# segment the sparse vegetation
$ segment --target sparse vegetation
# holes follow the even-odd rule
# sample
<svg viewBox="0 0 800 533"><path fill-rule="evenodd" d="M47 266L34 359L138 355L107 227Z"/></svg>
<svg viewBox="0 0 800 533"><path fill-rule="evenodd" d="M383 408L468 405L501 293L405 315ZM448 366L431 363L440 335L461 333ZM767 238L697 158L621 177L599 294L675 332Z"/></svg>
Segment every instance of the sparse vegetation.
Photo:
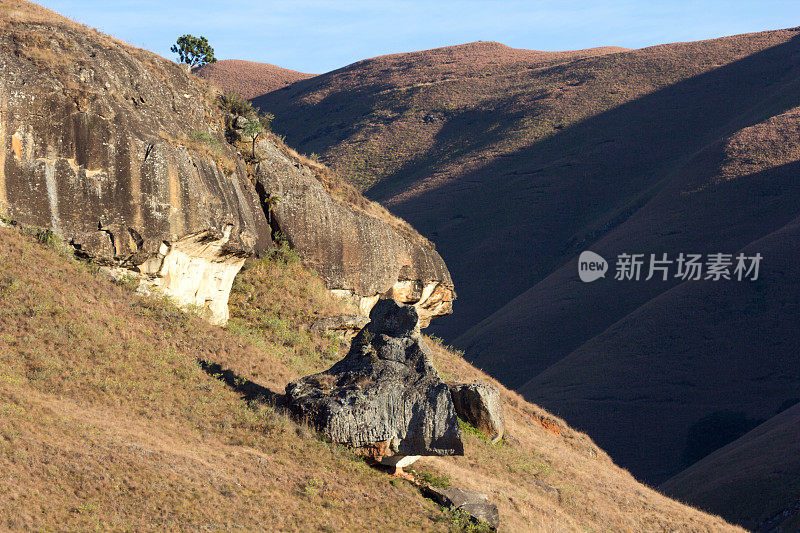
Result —
<svg viewBox="0 0 800 533"><path fill-rule="evenodd" d="M252 144L250 151L251 157L254 162L257 158L256 147L257 140L270 130L274 115L260 111L253 107L251 103L236 93L229 92L219 95L219 106L229 114L226 118L226 136L230 143L236 144L242 136L250 140Z"/></svg>
<svg viewBox="0 0 800 533"><path fill-rule="evenodd" d="M251 118L257 115L257 111L249 101L238 94L233 92L228 92L220 95L219 97L220 107L229 113L247 118Z"/></svg>
<svg viewBox="0 0 800 533"><path fill-rule="evenodd" d="M441 488L448 488L452 486L452 483L449 477L445 474L438 474L433 472L411 468L409 471L412 473L417 480L432 487Z"/></svg>

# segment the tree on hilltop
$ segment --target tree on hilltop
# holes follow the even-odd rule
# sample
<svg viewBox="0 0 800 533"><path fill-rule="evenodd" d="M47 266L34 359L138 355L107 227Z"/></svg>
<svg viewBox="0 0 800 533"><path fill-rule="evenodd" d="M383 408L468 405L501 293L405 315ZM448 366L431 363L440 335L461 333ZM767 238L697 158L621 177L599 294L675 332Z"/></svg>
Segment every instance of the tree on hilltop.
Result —
<svg viewBox="0 0 800 533"><path fill-rule="evenodd" d="M217 61L214 55L214 51L206 38L202 36L198 37L188 34L186 34L178 38L177 43L170 48L172 52L178 54L181 63L186 63L193 67L209 63L213 63Z"/></svg>

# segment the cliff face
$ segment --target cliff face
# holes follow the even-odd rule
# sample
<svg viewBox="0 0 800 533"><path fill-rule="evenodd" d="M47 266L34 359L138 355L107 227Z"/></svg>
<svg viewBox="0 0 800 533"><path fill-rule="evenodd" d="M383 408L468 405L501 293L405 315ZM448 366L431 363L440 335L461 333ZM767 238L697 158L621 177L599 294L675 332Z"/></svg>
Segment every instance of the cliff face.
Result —
<svg viewBox="0 0 800 533"><path fill-rule="evenodd" d="M0 27L0 216L25 224L50 228L84 255L98 262L135 269L181 304L208 308L215 323L224 323L228 318L227 301L232 281L247 256L271 245L271 234L262 204L250 178L254 169L260 177L263 189L284 199L274 207L274 222L307 263L317 269L334 292L354 299L366 315L379 296L386 295L418 306L423 326L434 316L449 313L454 295L449 272L429 241L353 191L349 202L334 198L315 177L314 170L287 157L291 151L277 141L262 145L262 163L250 170L235 149L224 140L224 118L217 104L217 91L170 61L112 39L27 2L4 2Z"/></svg>
<svg viewBox="0 0 800 533"><path fill-rule="evenodd" d="M4 21L0 47L0 215L27 224L48 227L86 255L101 262L139 268L182 303L209 307L216 323L227 320L227 298L231 282L247 254L264 248L271 242L258 199L247 178L246 170L222 140L212 96L175 64L65 21Z"/></svg>
<svg viewBox="0 0 800 533"><path fill-rule="evenodd" d="M353 299L365 316L380 297L388 297L416 307L420 318L420 326L425 328L433 317L451 313L455 294L449 271L432 244L400 220L393 217L372 202L362 201L360 206L340 195L331 193L320 178L318 171L271 140L259 143L259 152L262 159L256 170L261 195L271 211L270 218L274 230L280 232L307 263L321 275L329 288L339 295Z"/></svg>

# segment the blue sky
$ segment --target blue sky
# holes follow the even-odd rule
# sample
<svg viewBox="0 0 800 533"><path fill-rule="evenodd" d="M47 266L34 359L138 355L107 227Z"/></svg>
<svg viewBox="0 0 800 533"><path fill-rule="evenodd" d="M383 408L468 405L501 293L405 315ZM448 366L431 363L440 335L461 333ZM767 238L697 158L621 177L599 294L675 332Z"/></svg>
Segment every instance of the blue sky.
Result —
<svg viewBox="0 0 800 533"><path fill-rule="evenodd" d="M207 36L219 59L235 58L272 63L288 68L313 73L325 72L368 57L482 40L498 41L513 47L543 50L566 50L611 45L635 48L670 42L705 39L727 35L796 26L800 25L800 0L694 0L666 1L642 0L584 1L402 0L396 1L330 0L234 0L220 1L198 0L45 0L38 2L66 16L174 60L169 48L181 33Z"/></svg>

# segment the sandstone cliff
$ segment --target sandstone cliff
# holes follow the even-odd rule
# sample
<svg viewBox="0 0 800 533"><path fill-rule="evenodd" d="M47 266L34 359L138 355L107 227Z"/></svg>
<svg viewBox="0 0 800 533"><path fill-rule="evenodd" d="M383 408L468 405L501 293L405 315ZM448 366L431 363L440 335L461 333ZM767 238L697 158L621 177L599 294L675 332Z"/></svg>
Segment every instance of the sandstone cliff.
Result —
<svg viewBox="0 0 800 533"><path fill-rule="evenodd" d="M266 249L272 242L264 208L250 178L255 170L265 191L278 194L285 200L274 206L274 222L307 263L318 269L332 290L355 299L365 314L381 294L418 305L424 326L432 316L449 312L454 295L449 272L431 244L414 231L356 193L357 201L334 199L309 168L301 166L286 155L292 152L276 139L267 145L258 168L249 168L237 150L225 140L225 122L215 90L174 63L96 32L25 1L4 2L0 36L0 216L23 224L49 228L84 255L98 262L135 269L182 304L209 308L213 322L224 323L228 318L227 301L232 282L246 256ZM357 204L385 214L382 219Z"/></svg>
<svg viewBox="0 0 800 533"><path fill-rule="evenodd" d="M59 18L37 17L31 20L22 15L4 20L0 46L0 215L27 224L48 227L87 256L103 262L135 267L152 277L181 303L209 307L216 323L227 320L227 298L233 278L247 255L271 243L264 218L245 168L221 139L217 112L205 89L173 63Z"/></svg>
<svg viewBox="0 0 800 533"><path fill-rule="evenodd" d="M444 262L431 243L402 221L392 216L377 204L365 200L361 195L339 183L332 183L320 175L326 170L312 161L306 161L274 140L268 139L259 144L260 163L256 167L259 191L270 212L270 220L274 230L280 233L323 278L331 290L354 301L365 316L380 297L392 298L417 308L421 327L426 327L433 317L450 313L455 296L452 279Z"/></svg>

